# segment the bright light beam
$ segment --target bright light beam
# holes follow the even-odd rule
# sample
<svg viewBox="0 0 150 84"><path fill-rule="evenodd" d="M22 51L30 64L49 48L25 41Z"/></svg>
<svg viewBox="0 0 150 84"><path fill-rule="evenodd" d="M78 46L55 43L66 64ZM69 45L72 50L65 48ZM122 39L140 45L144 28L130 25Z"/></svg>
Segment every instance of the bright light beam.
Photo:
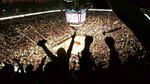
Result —
<svg viewBox="0 0 150 84"><path fill-rule="evenodd" d="M11 19L23 17L30 16L39 15L49 13L57 12L61 12L61 10L49 10L51 11L46 11L33 13L24 14L11 16L5 17L0 18L0 21ZM87 9L90 11L101 11L112 12L114 10L110 9ZM150 21L150 17L146 14L144 12L144 14ZM63 9L63 11L64 11L64 10Z"/></svg>
<svg viewBox="0 0 150 84"><path fill-rule="evenodd" d="M112 9L87 9L90 11L103 11L106 12L104 11L108 12L112 12Z"/></svg>
<svg viewBox="0 0 150 84"><path fill-rule="evenodd" d="M49 13L57 12L61 12L61 10L51 10L49 11L45 11L41 12L31 13L19 15L17 15L5 17L0 18L0 21L11 19L23 17L30 16L39 15Z"/></svg>
<svg viewBox="0 0 150 84"><path fill-rule="evenodd" d="M150 21L150 17L146 14L144 12L144 14Z"/></svg>

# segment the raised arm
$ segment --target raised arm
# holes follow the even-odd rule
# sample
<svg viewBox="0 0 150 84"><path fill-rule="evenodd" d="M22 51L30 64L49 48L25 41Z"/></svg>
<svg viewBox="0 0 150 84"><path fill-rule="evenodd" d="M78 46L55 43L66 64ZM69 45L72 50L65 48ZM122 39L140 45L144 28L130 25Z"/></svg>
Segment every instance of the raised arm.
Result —
<svg viewBox="0 0 150 84"><path fill-rule="evenodd" d="M70 58L72 49L73 47L74 41L76 34L76 30L72 36L72 39L69 47L67 51L67 57Z"/></svg>
<svg viewBox="0 0 150 84"><path fill-rule="evenodd" d="M17 71L18 73L20 69L21 71L22 72L20 73L25 74L23 67L19 62L21 60L14 58L15 62L17 63L19 67Z"/></svg>
<svg viewBox="0 0 150 84"><path fill-rule="evenodd" d="M57 58L46 46L45 44L47 41L43 39L44 40L40 40L37 44L38 46L42 47L45 52L49 57L50 58L52 59L50 60L56 60Z"/></svg>
<svg viewBox="0 0 150 84"><path fill-rule="evenodd" d="M37 74L41 72L43 71L43 66L46 59L46 56L42 59L41 64L40 62L38 69L37 67L37 71L38 73Z"/></svg>

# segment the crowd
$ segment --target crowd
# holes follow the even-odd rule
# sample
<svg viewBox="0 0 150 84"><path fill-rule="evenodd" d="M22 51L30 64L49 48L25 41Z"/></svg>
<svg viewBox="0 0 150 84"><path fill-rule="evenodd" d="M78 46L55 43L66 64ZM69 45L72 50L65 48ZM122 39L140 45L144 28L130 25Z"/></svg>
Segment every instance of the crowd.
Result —
<svg viewBox="0 0 150 84"><path fill-rule="evenodd" d="M29 3L31 2L27 3L29 2L22 3L18 3L6 4L1 4L0 2L0 17L4 17L17 15L24 14L32 13L44 11L53 10L64 9L64 5L61 4L63 3L59 3L61 2L57 0L54 0L50 1L46 3L31 3L33 2Z"/></svg>
<svg viewBox="0 0 150 84"><path fill-rule="evenodd" d="M27 17L17 19L13 19L8 21L3 21L0 25L3 28L0 28L0 59L2 64L0 66L2 66L0 70L0 79L1 83L13 83L17 84L21 83L38 84L48 84L52 83L59 84L65 84L86 83L90 84L109 83L126 83L144 83L149 82L150 69L149 46L148 40L142 37L149 35L149 29L145 28L150 26L149 23L142 13L137 9L133 7L129 4L125 4L130 7L131 7L130 14L136 14L140 17L131 16L133 17L127 16L123 12L128 10L120 11L118 8L114 9L120 19L117 18L114 13L110 12L88 12L86 20L82 27L78 27L76 31L68 25L65 21L64 12L43 15L39 16ZM78 55L72 55L71 52L75 41L74 40L76 36L85 36L85 46L82 52L78 53ZM71 38L70 46L66 52L63 48L60 48L56 51L52 51L51 47L52 48L60 43L60 41L67 38ZM117 5L110 0L108 0L114 8L119 5ZM137 22L136 19L140 20L142 21ZM125 9L122 5L120 8ZM143 49L142 45L145 47ZM124 25L122 21L124 21ZM136 39L135 34L137 37ZM147 51L146 53L145 48Z"/></svg>
<svg viewBox="0 0 150 84"><path fill-rule="evenodd" d="M102 67L104 66L100 61L97 66L94 61L96 60L92 57L92 52L90 52L90 46L93 41L93 37L87 35L85 38L85 46L82 52L81 51L81 56L78 56L79 62L79 69L75 70L76 69L70 69L69 71L69 60L71 56L71 52L73 47L74 41L75 36L76 38L76 30L73 35L71 37L72 39L69 47L67 51L66 52L63 48L59 48L57 51L57 56L50 51L45 44L48 42L44 39L38 41L37 45L42 48L42 49L51 60L44 66L45 60L46 60L46 56L42 58L42 60L36 70L33 70L34 66L30 64L24 68L22 64L20 64L20 59L16 58L13 59L17 64L19 67L15 73L14 70L14 65L3 62L5 66L0 70L0 79L1 83L10 84L10 83L21 84L19 83L26 84L54 84L75 84L80 83L78 84L85 83L89 84L110 83L118 83L116 84L124 83L122 84L131 83L142 83L146 82L150 78L145 78L150 74L149 69L149 64L150 66L149 59L150 61L149 56L146 56L142 59L138 59L132 55L128 57L127 61L126 62L122 64L120 58L119 59L119 54L115 47L115 42L114 38L110 37L105 37L104 40L105 43L108 47L110 51L109 58L109 65L106 69ZM74 62L72 67L76 67L76 62Z"/></svg>
<svg viewBox="0 0 150 84"><path fill-rule="evenodd" d="M63 12L59 12L61 13L54 13L37 16L27 17L17 19L13 19L8 21L4 21L0 24L2 28L1 27L0 36L1 40L0 38L1 57L0 57L2 61L8 62L9 59L12 64L16 64L15 63L12 59L14 58L12 57L20 58L20 63L22 63L25 68L28 64L32 63L37 68L40 63L42 59L45 55L43 51L36 45L37 42L42 39L46 39L48 41L46 44L51 51L53 47L56 46L63 40L70 37L71 34L73 33L74 29L69 26L65 21L65 17ZM77 35L79 36L83 36L88 35L93 36L94 39L92 44L91 45L90 50L91 48L92 56L97 60L94 62L98 63L100 61L106 65L106 67L108 66L109 54L109 50L104 41L102 40L107 36L111 36L115 39L116 43L115 46L119 53L122 62L125 62L128 57L128 53L132 54L133 56L137 55L137 52L139 52L138 56L141 57L145 56L145 51L144 49L131 31L116 17L114 13L110 12L87 12L87 15L86 20L82 27L77 28ZM48 59L46 59L46 62L48 62ZM114 29L118 29L119 30L114 30Z"/></svg>

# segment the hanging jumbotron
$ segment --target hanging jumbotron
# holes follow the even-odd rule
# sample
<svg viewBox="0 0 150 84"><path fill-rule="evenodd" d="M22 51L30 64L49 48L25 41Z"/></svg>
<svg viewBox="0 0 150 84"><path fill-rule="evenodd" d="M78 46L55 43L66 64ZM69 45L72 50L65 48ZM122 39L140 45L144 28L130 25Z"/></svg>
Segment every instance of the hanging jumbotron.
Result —
<svg viewBox="0 0 150 84"><path fill-rule="evenodd" d="M82 26L82 25L84 22L86 18L86 9L80 7L80 3L78 1L74 0L65 0L66 3L67 1L67 6L65 10L66 20L66 21L69 25L74 27L78 27Z"/></svg>

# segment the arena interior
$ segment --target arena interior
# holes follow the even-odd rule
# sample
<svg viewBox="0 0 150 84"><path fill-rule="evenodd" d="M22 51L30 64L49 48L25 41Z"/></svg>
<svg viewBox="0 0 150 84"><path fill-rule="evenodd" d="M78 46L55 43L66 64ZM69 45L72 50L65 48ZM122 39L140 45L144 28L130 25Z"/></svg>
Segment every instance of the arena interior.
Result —
<svg viewBox="0 0 150 84"><path fill-rule="evenodd" d="M59 49L56 47L63 47L67 49L69 43L64 44L66 43L64 42L71 42L69 41L68 41L75 30L76 28L77 33L76 39L74 45L74 49L77 45L77 49L72 50L72 56L70 60L70 67L71 65L72 60L79 60L76 56L78 55L73 52L79 52L79 55L84 45L84 36L87 35L93 36L94 40L90 47L92 54L94 60L95 58L95 63L97 63L101 62L106 66L102 67L104 68L108 67L109 53L109 49L104 40L105 37L110 36L114 38L115 40L115 47L119 54L122 63L124 63L128 57L129 56L135 56L139 59L142 59L145 55L146 51L144 49L141 44L130 29L117 17L113 11L106 11L110 9L102 10L91 10L93 9L97 9L96 7L91 4L90 5L86 12L86 19L82 24L82 26L75 28L70 26L69 23L66 22L65 11L62 11L42 14L16 18L1 20L0 23L0 55L1 67L3 67L3 62L10 63L17 67L17 65L14 60L14 58L19 59L20 59L20 63L24 65L25 68L28 64L32 64L35 66L35 70L41 62L41 59L46 56L45 52L37 44L38 40L46 39L47 41L46 46L55 54L57 49ZM10 13L9 9L5 9L5 5L1 9L1 14L0 18L2 18L16 15L34 13L44 11L61 10L65 8L66 7L61 7L62 3L58 5L58 8L54 6L52 7L47 8L40 4L40 5L39 8L32 9L32 6L26 10L24 10L17 8L13 8ZM50 61L50 60L47 56L46 62ZM11 4L14 2L12 2L8 4L11 8ZM145 9L141 9L144 10L145 13Z"/></svg>

